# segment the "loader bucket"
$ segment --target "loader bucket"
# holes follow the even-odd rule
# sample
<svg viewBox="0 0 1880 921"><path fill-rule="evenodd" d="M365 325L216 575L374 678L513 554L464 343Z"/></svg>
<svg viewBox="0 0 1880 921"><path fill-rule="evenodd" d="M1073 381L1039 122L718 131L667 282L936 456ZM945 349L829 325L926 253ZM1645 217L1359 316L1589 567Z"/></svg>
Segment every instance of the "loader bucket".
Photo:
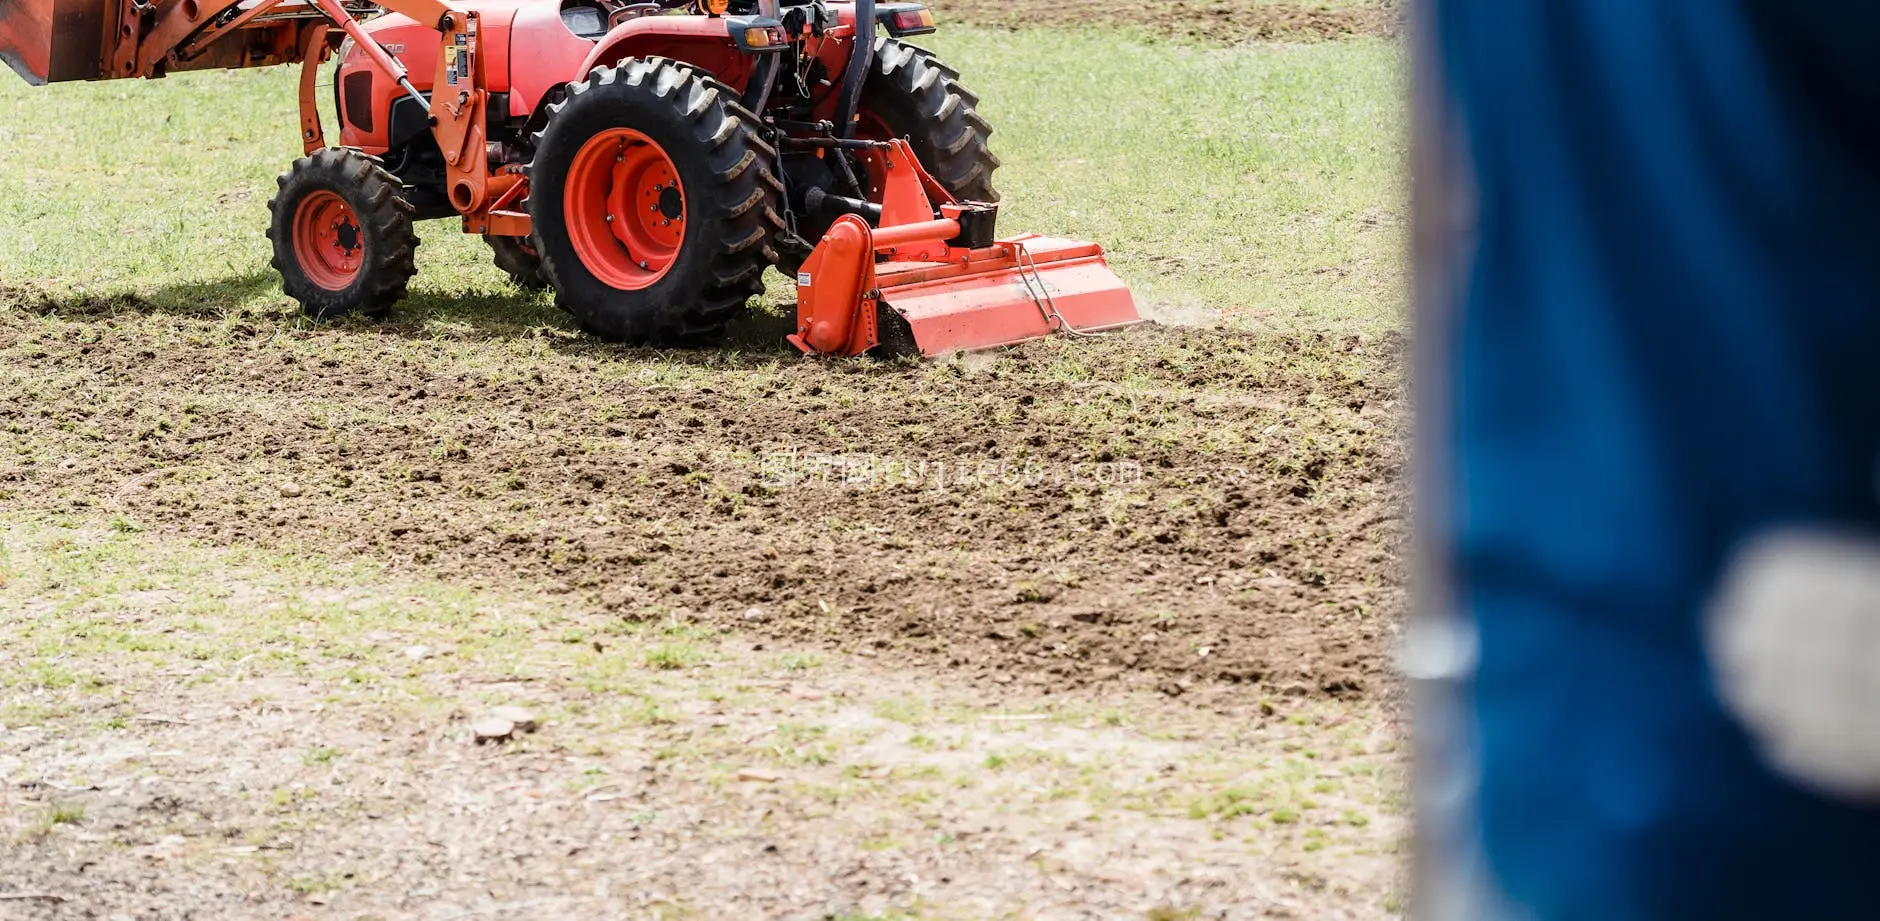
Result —
<svg viewBox="0 0 1880 921"><path fill-rule="evenodd" d="M1129 290L1109 268L1099 245L1030 234L995 240L996 204L953 201L922 169L903 140L895 140L882 149L886 178L879 226L872 226L859 214L844 214L833 223L798 271L798 331L788 339L806 353L821 355L934 355L1003 346L1059 334L1083 335L1142 322Z"/></svg>
<svg viewBox="0 0 1880 921"><path fill-rule="evenodd" d="M101 76L102 48L108 9L116 7L112 0L0 0L0 55L22 78L35 85L53 82L96 79Z"/></svg>

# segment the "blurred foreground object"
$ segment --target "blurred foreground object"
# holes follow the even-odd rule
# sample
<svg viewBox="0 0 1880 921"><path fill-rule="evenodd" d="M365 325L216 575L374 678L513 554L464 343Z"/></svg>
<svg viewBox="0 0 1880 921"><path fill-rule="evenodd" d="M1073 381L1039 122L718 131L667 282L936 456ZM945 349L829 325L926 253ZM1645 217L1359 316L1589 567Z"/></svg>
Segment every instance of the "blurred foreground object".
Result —
<svg viewBox="0 0 1880 921"><path fill-rule="evenodd" d="M1625 921L1872 917L1870 879L1880 864L1880 511L1880 231L1880 69L1874 50L1880 7L1826 2L1432 0L1418 9L1416 170L1420 602L1404 665L1418 687L1420 863L1416 906L1421 918Z"/></svg>

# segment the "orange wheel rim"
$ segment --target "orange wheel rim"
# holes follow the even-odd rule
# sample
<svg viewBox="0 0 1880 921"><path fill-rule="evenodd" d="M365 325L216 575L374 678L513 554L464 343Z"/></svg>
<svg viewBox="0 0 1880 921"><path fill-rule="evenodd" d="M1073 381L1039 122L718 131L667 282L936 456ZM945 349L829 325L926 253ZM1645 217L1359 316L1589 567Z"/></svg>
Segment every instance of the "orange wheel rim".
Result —
<svg viewBox="0 0 1880 921"><path fill-rule="evenodd" d="M685 195L674 164L660 146L638 130L613 127L590 138L575 155L565 187L563 211L574 250L587 269L601 282L620 290L638 290L650 286L668 273L682 246L686 220Z"/></svg>
<svg viewBox="0 0 1880 921"><path fill-rule="evenodd" d="M293 245L296 259L306 276L317 285L328 290L339 291L350 286L359 273L364 261L365 243L363 231L353 210L337 192L319 189L302 199L296 210L293 227Z"/></svg>

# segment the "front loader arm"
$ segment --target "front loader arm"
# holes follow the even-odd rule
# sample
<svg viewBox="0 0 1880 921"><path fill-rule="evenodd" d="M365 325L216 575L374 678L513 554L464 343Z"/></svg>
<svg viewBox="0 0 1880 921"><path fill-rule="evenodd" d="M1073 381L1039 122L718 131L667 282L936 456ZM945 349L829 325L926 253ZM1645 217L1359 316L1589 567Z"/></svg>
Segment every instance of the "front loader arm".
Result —
<svg viewBox="0 0 1880 921"><path fill-rule="evenodd" d="M507 169L495 175L490 174L486 132L487 86L478 12L453 7L441 0L381 0L380 6L421 23L431 23L437 29L443 46L429 99L415 89L402 62L367 33L339 0L313 0L380 72L404 89L426 112L447 168L446 192L451 203L464 217L466 231L520 236L529 233L528 216L502 207L520 198L525 180L520 171ZM320 58L312 52L318 42L310 41L303 57L301 112L303 146L309 154L325 145L312 88Z"/></svg>
<svg viewBox="0 0 1880 921"><path fill-rule="evenodd" d="M183 67L212 48L232 42L228 37L243 31L270 33L274 41L266 43L290 52L304 50L308 45L304 33L319 28L321 14L374 56L375 63L392 65L401 76L404 70L375 43L364 41L356 19L340 0L168 0L154 5L131 0L102 0L109 6L117 8L121 22L103 77L141 76L154 78ZM373 5L406 15L419 22L438 24L452 8L440 0L394 0ZM273 57L253 60L218 61L224 66L264 66L283 61ZM305 18L277 18L288 6L305 10ZM253 21L269 13L274 21L259 24Z"/></svg>
<svg viewBox="0 0 1880 921"><path fill-rule="evenodd" d="M190 69L259 67L303 60L315 45L307 35L335 25L355 40L382 69L408 87L402 66L362 32L353 12L340 0L7 0L0 2L0 56L31 83L161 77L170 72ZM360 12L389 9L448 33L447 15L459 12L442 0L348 0Z"/></svg>
<svg viewBox="0 0 1880 921"><path fill-rule="evenodd" d="M43 0L0 1L0 56L32 83L163 76L172 71L213 67L242 68L300 61L306 69L301 82L301 137L308 153L325 145L313 94L314 71L329 52L332 27L337 26L377 68L429 111L441 146L453 168L451 199L465 212L483 205L488 189L481 122L486 95L476 13L455 8L443 0L381 0L360 10L386 9L436 27L445 46L435 87L443 98L437 110L413 86L402 63L369 36L342 0Z"/></svg>
<svg viewBox="0 0 1880 921"><path fill-rule="evenodd" d="M367 33L339 0L313 0L320 10L344 32L378 69L400 86L426 110L430 111L430 104L412 85L404 65ZM449 44L454 20L474 20L474 14L461 12L437 0L394 0L380 5L391 11L401 13L420 23L430 23L445 36L445 42ZM307 66L317 66L317 61L307 60Z"/></svg>
<svg viewBox="0 0 1880 921"><path fill-rule="evenodd" d="M326 146L319 118L315 93L318 68L325 55L327 24L318 24L308 28L302 44L302 71L299 96L301 131L304 151L309 154ZM365 31L339 0L312 0L318 9L347 35L377 68L414 98L428 114L431 110L431 103L411 85L406 68ZM396 0L386 8L408 15L420 22L433 22L444 32L453 9L436 0ZM410 13L397 7L411 7ZM279 0L261 0L265 4ZM417 19L420 14L430 18Z"/></svg>
<svg viewBox="0 0 1880 921"><path fill-rule="evenodd" d="M119 7L126 18L101 70L104 76L159 76L205 57L223 66L257 66L299 60L303 67L299 90L300 137L307 154L327 146L316 101L317 71L330 49L334 26L344 33L379 72L402 89L426 111L447 166L447 194L471 231L526 235L529 229L526 214L498 209L521 198L523 178L519 170L490 175L485 124L488 96L479 31L479 14L440 0L377 0L377 7L434 27L443 46L429 99L415 88L403 63L369 35L343 0L170 0L153 11L136 0L93 0ZM273 18L290 4L320 18ZM267 54L249 54L249 47L270 49ZM30 0L34 2L64 3L82 0ZM240 53L218 52L235 45Z"/></svg>

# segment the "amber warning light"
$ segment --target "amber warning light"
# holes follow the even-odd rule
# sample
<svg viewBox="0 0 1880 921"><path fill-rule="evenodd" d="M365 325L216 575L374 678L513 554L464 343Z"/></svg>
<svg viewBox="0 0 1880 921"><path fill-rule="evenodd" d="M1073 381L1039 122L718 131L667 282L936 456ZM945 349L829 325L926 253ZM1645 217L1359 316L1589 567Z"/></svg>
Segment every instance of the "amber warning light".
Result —
<svg viewBox="0 0 1880 921"><path fill-rule="evenodd" d="M768 49L788 44L789 39L783 28L779 26L754 26L743 31L744 45L750 49Z"/></svg>
<svg viewBox="0 0 1880 921"><path fill-rule="evenodd" d="M911 34L934 31L935 27L935 19L931 10L924 8L895 11L891 21L895 34Z"/></svg>

